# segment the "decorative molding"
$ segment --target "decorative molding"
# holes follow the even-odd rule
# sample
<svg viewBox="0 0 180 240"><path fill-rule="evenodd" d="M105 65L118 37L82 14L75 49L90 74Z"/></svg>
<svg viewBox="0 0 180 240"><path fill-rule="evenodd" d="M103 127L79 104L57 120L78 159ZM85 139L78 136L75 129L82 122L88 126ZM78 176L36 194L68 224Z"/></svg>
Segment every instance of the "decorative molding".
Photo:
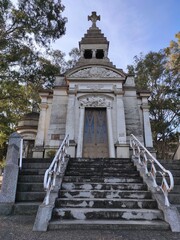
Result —
<svg viewBox="0 0 180 240"><path fill-rule="evenodd" d="M111 70L101 67L89 67L91 68L86 68L82 70L80 70L70 75L69 77L80 78L118 78L122 77L121 75Z"/></svg>
<svg viewBox="0 0 180 240"><path fill-rule="evenodd" d="M80 104L80 107L110 107L111 105L111 101L105 97L103 96L88 96L84 98L79 100Z"/></svg>

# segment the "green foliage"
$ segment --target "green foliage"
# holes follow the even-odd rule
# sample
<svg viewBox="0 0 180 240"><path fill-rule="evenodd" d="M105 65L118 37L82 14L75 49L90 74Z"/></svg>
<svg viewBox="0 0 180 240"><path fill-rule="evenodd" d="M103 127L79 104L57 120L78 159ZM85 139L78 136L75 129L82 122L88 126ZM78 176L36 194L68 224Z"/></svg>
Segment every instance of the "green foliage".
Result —
<svg viewBox="0 0 180 240"><path fill-rule="evenodd" d="M128 70L130 74L135 74L135 80L138 91L142 90L147 89L151 91L151 96L149 100L150 108L150 114L152 130L153 134L154 144L158 152L158 157L163 158L168 158L166 151L168 145L174 138L177 143L178 140L177 133L180 122L180 88L179 73L177 64L179 64L179 60L174 58L173 63L170 57L173 51L165 49L158 52L150 52L144 56L142 53L140 56L135 56L134 66L128 66ZM176 52L176 58L177 56L177 50Z"/></svg>
<svg viewBox="0 0 180 240"><path fill-rule="evenodd" d="M0 161L5 152L7 139L10 133L14 131L18 121L23 114L31 111L33 107L37 105L39 101L38 89L52 87L56 75L60 73L61 69L60 65L55 65L51 60L51 43L61 37L65 32L65 25L68 20L61 15L65 7L62 5L60 0L30 0L19 0L17 6L14 6L10 0L1 0L0 3Z"/></svg>

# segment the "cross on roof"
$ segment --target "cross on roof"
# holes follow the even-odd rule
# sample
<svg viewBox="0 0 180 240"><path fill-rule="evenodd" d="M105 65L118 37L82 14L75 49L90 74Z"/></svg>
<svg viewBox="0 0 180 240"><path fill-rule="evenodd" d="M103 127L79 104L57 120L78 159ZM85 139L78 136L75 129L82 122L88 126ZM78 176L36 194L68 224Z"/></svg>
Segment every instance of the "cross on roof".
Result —
<svg viewBox="0 0 180 240"><path fill-rule="evenodd" d="M88 16L88 21L91 20L92 22L92 27L96 27L96 21L99 20L100 22L100 14L98 17L95 11L91 13L93 14L90 16Z"/></svg>

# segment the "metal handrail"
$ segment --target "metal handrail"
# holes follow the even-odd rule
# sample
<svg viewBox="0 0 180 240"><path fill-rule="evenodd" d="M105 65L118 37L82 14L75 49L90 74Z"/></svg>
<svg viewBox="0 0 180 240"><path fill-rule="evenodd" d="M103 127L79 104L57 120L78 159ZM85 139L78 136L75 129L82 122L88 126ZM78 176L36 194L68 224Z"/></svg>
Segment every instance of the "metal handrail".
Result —
<svg viewBox="0 0 180 240"><path fill-rule="evenodd" d="M46 192L45 203L45 205L48 205L49 203L50 192L55 188L57 174L58 175L64 172L65 157L67 156L67 148L69 145L69 135L66 135L63 141L54 158L50 166L46 171L44 177L44 188Z"/></svg>
<svg viewBox="0 0 180 240"><path fill-rule="evenodd" d="M172 173L168 170L166 170L152 154L147 150L133 134L131 134L130 141L130 145L133 150L133 155L138 158L138 162L139 164L144 166L145 170L145 172L147 175L152 177L153 182L153 186L158 190L162 190L163 193L165 198L165 204L166 206L170 206L169 200L168 197L168 193L173 189L174 185L174 179ZM162 176L162 180L160 185L158 185L156 180L157 174L159 174ZM148 170L148 163L151 163L150 170ZM155 169L157 165L160 170ZM168 184L167 178L169 179L169 183Z"/></svg>
<svg viewBox="0 0 180 240"><path fill-rule="evenodd" d="M22 169L22 165L23 153L23 139L22 137L20 141L20 145L19 156L20 154L19 163L19 168Z"/></svg>

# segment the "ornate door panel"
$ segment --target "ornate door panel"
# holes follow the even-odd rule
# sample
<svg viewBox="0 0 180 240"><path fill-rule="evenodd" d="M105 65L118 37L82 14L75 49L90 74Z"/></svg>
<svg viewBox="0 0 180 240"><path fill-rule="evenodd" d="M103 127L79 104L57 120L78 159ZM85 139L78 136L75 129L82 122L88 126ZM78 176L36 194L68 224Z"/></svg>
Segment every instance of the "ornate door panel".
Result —
<svg viewBox="0 0 180 240"><path fill-rule="evenodd" d="M85 117L83 145L83 157L97 158L100 157L107 157L109 156L108 151L108 145L107 126L106 109L104 108L95 108L97 109L90 108L86 108L85 111Z"/></svg>

